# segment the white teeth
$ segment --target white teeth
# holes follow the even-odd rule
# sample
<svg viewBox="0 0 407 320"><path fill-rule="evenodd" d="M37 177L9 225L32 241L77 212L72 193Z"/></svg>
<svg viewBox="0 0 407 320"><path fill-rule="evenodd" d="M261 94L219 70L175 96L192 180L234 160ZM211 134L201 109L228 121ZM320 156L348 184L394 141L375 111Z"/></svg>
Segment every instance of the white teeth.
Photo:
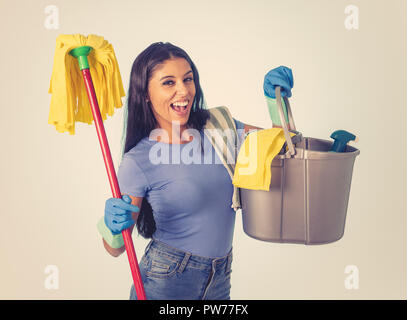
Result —
<svg viewBox="0 0 407 320"><path fill-rule="evenodd" d="M181 102L176 102L172 104L173 106L182 107L186 107L188 105L188 101L185 101Z"/></svg>

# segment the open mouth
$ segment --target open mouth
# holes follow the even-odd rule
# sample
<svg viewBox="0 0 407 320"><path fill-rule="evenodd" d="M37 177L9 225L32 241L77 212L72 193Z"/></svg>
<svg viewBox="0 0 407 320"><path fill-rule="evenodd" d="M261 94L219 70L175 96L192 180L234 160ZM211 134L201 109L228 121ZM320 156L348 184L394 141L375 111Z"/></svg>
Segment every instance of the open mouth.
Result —
<svg viewBox="0 0 407 320"><path fill-rule="evenodd" d="M179 113L184 113L187 109L189 104L189 100L184 100L186 101L182 101L171 103L170 105L172 109Z"/></svg>

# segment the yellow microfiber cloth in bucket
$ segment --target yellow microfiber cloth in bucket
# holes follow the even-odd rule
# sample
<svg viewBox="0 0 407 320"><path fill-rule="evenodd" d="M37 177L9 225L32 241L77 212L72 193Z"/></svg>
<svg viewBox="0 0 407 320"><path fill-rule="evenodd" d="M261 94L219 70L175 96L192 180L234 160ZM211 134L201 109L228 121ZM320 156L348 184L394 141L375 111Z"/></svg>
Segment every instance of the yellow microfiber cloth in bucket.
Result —
<svg viewBox="0 0 407 320"><path fill-rule="evenodd" d="M246 138L240 149L237 159L233 180L232 181L234 186L247 189L269 191L271 180L271 163L273 159L280 151L286 140L285 138L283 129L279 128L271 128L250 133ZM294 133L290 132L291 137L295 135Z"/></svg>
<svg viewBox="0 0 407 320"><path fill-rule="evenodd" d="M112 116L114 112L114 108L120 108L122 105L121 97L125 96L120 73L113 46L101 36L93 35L84 36L80 34L73 35L59 35L56 41L56 48L54 58L54 62L49 91L52 95L48 123L55 125L57 132L63 132L67 131L71 134L75 134L75 121L92 124L93 118L82 75L78 65L78 61L68 53L74 48L82 46L88 46L92 48L88 56L90 67L90 71L99 105L100 112L103 120L106 120L107 115Z"/></svg>

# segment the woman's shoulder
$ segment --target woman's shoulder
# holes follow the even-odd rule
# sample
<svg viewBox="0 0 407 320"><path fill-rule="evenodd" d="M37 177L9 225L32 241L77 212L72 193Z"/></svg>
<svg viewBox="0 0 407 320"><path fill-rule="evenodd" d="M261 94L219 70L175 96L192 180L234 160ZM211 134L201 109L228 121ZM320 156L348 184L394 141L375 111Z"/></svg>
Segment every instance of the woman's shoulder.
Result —
<svg viewBox="0 0 407 320"><path fill-rule="evenodd" d="M216 121L219 125L227 126L229 127L231 126L231 122L233 119L236 129L240 129L244 127L244 124L238 120L233 117L228 107L224 106L216 106L218 107L213 107L208 109L211 119Z"/></svg>
<svg viewBox="0 0 407 320"><path fill-rule="evenodd" d="M137 145L132 148L127 152L123 155L124 157L136 159L141 157L143 155L148 154L148 150L150 149L151 145L151 143L149 143L149 138L147 137L145 137L138 142Z"/></svg>

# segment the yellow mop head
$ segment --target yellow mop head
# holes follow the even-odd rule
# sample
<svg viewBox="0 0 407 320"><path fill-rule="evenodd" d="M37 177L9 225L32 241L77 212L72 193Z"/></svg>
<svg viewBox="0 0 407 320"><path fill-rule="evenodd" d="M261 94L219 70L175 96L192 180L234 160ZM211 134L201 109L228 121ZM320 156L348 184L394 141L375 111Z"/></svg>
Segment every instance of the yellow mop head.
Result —
<svg viewBox="0 0 407 320"><path fill-rule="evenodd" d="M88 57L91 74L101 114L103 121L107 118L106 114L112 116L114 112L114 108L120 108L122 105L121 97L125 96L121 77L113 46L106 41L103 37L95 35L84 36L79 34L73 35L61 35L57 37L52 74L49 91L52 95L48 123L55 125L57 131L62 132L68 131L71 135L75 133L75 122L77 121L92 124L93 118L83 79L77 60L68 53L73 49L80 46L89 46L93 48Z"/></svg>

